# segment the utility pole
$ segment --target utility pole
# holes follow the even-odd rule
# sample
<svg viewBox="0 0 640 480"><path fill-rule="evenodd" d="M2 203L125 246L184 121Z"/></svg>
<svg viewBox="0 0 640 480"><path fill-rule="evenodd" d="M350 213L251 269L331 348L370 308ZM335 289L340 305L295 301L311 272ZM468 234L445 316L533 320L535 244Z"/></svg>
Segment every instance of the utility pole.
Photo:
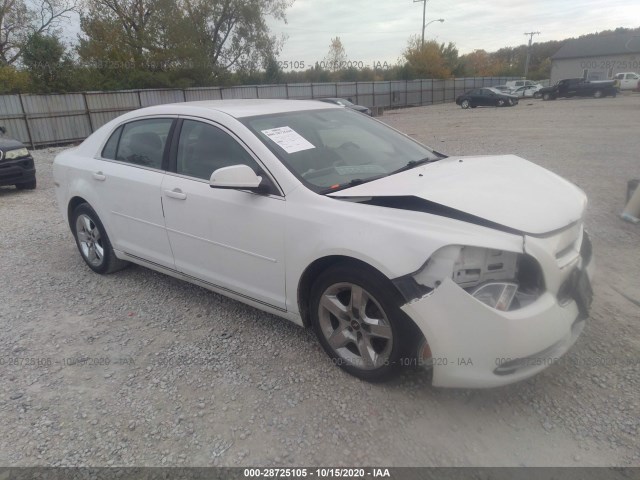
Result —
<svg viewBox="0 0 640 480"><path fill-rule="evenodd" d="M422 29L422 37L421 46L424 47L424 35L425 29L426 9L426 4L428 0L413 0L414 3L422 2L423 4L423 8Z"/></svg>
<svg viewBox="0 0 640 480"><path fill-rule="evenodd" d="M528 74L528 70L530 61L531 53L532 39L534 35L538 35L542 32L525 32L524 35L528 35L529 36L529 40L527 53L525 65L524 76L526 78Z"/></svg>

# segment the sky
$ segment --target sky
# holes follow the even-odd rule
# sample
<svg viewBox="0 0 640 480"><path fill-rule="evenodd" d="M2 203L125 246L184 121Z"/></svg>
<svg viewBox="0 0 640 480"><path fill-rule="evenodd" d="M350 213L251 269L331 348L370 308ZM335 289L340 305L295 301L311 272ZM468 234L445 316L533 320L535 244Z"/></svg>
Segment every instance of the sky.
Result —
<svg viewBox="0 0 640 480"><path fill-rule="evenodd" d="M506 46L514 47L529 41L524 32L540 32L533 41L560 40L585 34L622 27L632 28L640 27L640 0L538 0L534 1L512 0L461 0L454 2L443 0L426 0L426 22L443 18L444 22L433 22L426 27L425 39L434 39L441 43L454 42L461 54L478 49L493 51ZM340 36L348 58L357 67L387 64L392 65L401 57L411 34L421 35L423 3L410 0L296 0L286 13L287 23L269 17L268 23L273 34L286 38L278 60L292 62L303 70L325 59L332 37ZM65 29L67 42L74 43L80 30L78 16L74 15Z"/></svg>
<svg viewBox="0 0 640 480"><path fill-rule="evenodd" d="M426 4L426 22L442 18L444 22L433 22L426 27L425 38L447 43L454 42L462 55L477 49L493 51L505 46L517 46L529 41L524 32L540 31L533 41L557 40L619 27L640 27L640 0L539 0L535 1L493 0L489 2L466 0L453 2L445 0L428 0ZM307 67L323 60L329 49L331 38L339 36L350 61L369 66L377 62L395 64L405 48L410 34L421 34L423 3L410 0L297 0L287 11L287 23L270 19L269 24L274 34L287 36L279 58L280 61L299 62L304 61Z"/></svg>

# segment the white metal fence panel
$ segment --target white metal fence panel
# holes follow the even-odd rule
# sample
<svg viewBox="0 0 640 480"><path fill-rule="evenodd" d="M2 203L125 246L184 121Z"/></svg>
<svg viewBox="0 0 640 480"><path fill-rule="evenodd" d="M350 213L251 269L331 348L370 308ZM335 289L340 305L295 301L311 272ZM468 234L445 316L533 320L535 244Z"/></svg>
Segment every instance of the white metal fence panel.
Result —
<svg viewBox="0 0 640 480"><path fill-rule="evenodd" d="M140 103L142 107L164 104L183 102L185 101L185 95L183 90L139 90L140 98Z"/></svg>
<svg viewBox="0 0 640 480"><path fill-rule="evenodd" d="M193 101L222 100L222 95L221 91L219 87L205 87L203 88L196 88L188 89L184 91L185 98L186 102Z"/></svg>
<svg viewBox="0 0 640 480"><path fill-rule="evenodd" d="M222 99L253 99L257 98L257 86L240 86L236 87L222 88Z"/></svg>
<svg viewBox="0 0 640 480"><path fill-rule="evenodd" d="M10 135L32 146L74 142L84 138L104 124L126 112L147 106L188 101L231 99L275 98L304 99L328 97L348 98L355 103L369 107L398 107L439 103L453 101L460 94L471 89L502 84L513 78L507 77L459 78L458 79L367 82L307 83L276 85L259 85L193 88L184 90L170 89L135 90L38 95L0 95L0 125L5 126Z"/></svg>
<svg viewBox="0 0 640 480"><path fill-rule="evenodd" d="M265 99L288 99L287 89L286 85L263 85L263 86L257 86L258 98Z"/></svg>

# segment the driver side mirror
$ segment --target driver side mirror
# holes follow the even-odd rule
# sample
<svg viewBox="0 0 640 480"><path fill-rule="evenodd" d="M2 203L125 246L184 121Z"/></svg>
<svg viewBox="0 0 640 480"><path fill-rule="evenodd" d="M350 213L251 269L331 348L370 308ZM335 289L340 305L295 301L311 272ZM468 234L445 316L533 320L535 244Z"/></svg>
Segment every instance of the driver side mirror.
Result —
<svg viewBox="0 0 640 480"><path fill-rule="evenodd" d="M256 175L254 171L247 165L240 164L217 169L212 173L209 184L211 188L220 188L244 190L249 190L258 193L268 193L269 190L268 185L264 184L261 176Z"/></svg>

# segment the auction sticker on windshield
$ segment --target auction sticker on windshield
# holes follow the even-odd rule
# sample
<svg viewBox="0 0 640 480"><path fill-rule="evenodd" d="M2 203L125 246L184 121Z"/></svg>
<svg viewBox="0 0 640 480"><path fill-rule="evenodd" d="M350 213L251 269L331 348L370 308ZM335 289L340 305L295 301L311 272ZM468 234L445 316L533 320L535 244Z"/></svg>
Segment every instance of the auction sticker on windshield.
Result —
<svg viewBox="0 0 640 480"><path fill-rule="evenodd" d="M262 130L263 135L264 134L277 144L289 154L301 151L315 148L316 147L288 126Z"/></svg>

